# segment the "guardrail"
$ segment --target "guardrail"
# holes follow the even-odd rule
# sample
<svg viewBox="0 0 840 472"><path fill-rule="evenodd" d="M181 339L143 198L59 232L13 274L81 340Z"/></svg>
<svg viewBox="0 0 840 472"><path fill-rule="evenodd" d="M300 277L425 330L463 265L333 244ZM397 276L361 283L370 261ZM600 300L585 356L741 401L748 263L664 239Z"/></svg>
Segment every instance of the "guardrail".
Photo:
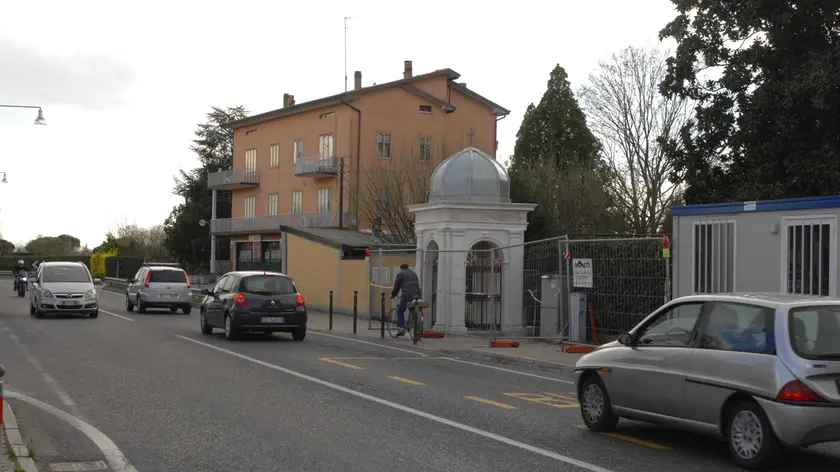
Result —
<svg viewBox="0 0 840 472"><path fill-rule="evenodd" d="M102 281L112 285L128 286L126 279L120 278L109 277L105 277L101 279ZM193 295L201 295L201 288L191 288Z"/></svg>

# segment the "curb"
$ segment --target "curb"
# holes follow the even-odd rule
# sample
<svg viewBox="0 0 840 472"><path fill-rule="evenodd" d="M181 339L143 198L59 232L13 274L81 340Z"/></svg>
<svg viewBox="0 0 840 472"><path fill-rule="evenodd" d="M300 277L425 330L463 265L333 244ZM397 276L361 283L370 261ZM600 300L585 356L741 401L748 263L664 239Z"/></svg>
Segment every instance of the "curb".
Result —
<svg viewBox="0 0 840 472"><path fill-rule="evenodd" d="M39 472L34 461L30 456L30 452L28 448L24 443L18 425L11 407L7 401L3 401L3 425L8 442L8 446L12 449L15 462L26 472Z"/></svg>
<svg viewBox="0 0 840 472"><path fill-rule="evenodd" d="M467 357L488 359L503 364L511 364L537 368L544 370L555 371L559 373L572 372L575 367L570 364L566 364L527 357L493 352L489 352L484 350L473 350L469 351L452 352L463 357Z"/></svg>

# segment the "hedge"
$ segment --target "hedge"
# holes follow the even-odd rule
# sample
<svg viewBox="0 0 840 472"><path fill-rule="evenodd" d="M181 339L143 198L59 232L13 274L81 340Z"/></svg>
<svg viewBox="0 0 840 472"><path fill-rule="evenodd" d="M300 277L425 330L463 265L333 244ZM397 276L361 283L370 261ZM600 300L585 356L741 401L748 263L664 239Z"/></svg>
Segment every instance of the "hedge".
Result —
<svg viewBox="0 0 840 472"><path fill-rule="evenodd" d="M90 256L80 255L52 256L39 256L29 255L25 256L15 255L9 256L8 255L0 258L0 270L6 270L10 271L15 269L17 260L23 260L27 270L32 270L32 263L36 261L53 261L76 262L83 262L86 266L90 267Z"/></svg>

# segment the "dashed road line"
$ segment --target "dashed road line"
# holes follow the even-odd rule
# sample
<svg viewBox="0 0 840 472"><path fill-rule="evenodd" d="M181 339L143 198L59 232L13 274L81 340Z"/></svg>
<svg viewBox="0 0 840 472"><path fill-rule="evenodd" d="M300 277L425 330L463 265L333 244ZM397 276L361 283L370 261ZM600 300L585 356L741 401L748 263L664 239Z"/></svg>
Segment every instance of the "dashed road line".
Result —
<svg viewBox="0 0 840 472"><path fill-rule="evenodd" d="M103 311L100 307L99 311L108 315L132 322L136 321L135 320L135 319L125 316L114 313L104 310Z"/></svg>
<svg viewBox="0 0 840 472"><path fill-rule="evenodd" d="M399 348L378 343L368 341L330 334L318 331L308 330L308 334L328 337L353 342L374 346L382 348L414 354L420 357L429 357L428 354L407 349Z"/></svg>
<svg viewBox="0 0 840 472"><path fill-rule="evenodd" d="M257 365L349 395L366 400L412 415L419 417L466 432L535 454L584 469L591 472L613 472L612 470L575 458L529 444L485 430L416 409L407 409L404 405L368 394L290 369L273 364L227 349L180 335L175 335L177 338Z"/></svg>
<svg viewBox="0 0 840 472"><path fill-rule="evenodd" d="M464 398L481 403L505 409L518 409L515 406L479 397L475 396L465 396Z"/></svg>
<svg viewBox="0 0 840 472"><path fill-rule="evenodd" d="M351 369L356 370L361 370L364 368L358 366L339 361L331 358L319 358L319 360L330 363L334 364Z"/></svg>
<svg viewBox="0 0 840 472"><path fill-rule="evenodd" d="M425 384L421 382L397 376L390 376L387 378L394 380L404 383L417 386L424 386Z"/></svg>
<svg viewBox="0 0 840 472"><path fill-rule="evenodd" d="M670 450L673 448L657 443L614 432L597 433L609 437L621 440L635 444L658 450ZM575 425L576 428L587 430L589 429L584 425Z"/></svg>
<svg viewBox="0 0 840 472"><path fill-rule="evenodd" d="M580 405L573 399L556 394L512 393L503 393L503 395L515 398L522 400L540 404L551 407L558 408L579 408Z"/></svg>

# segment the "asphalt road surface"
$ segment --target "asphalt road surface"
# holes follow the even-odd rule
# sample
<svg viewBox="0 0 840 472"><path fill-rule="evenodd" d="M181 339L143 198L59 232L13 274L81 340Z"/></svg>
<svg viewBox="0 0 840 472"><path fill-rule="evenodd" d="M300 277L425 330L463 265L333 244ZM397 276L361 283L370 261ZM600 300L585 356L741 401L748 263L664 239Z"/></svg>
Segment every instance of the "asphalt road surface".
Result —
<svg viewBox="0 0 840 472"><path fill-rule="evenodd" d="M255 336L231 344L219 334L200 335L197 310L191 315L152 312L144 315L125 312L122 295L101 291L99 319L72 317L36 319L28 314L28 300L13 296L10 281L0 283L0 360L7 368L7 394L41 471L94 470L129 472L192 471L445 471L576 471L611 472L734 471L723 443L642 423L622 421L616 434L596 434L583 428L570 377L523 368L436 357L412 349L409 341L397 349L311 331L304 342L294 342L289 335ZM840 447L835 443L793 452L778 469L785 471L836 471L840 466Z"/></svg>

